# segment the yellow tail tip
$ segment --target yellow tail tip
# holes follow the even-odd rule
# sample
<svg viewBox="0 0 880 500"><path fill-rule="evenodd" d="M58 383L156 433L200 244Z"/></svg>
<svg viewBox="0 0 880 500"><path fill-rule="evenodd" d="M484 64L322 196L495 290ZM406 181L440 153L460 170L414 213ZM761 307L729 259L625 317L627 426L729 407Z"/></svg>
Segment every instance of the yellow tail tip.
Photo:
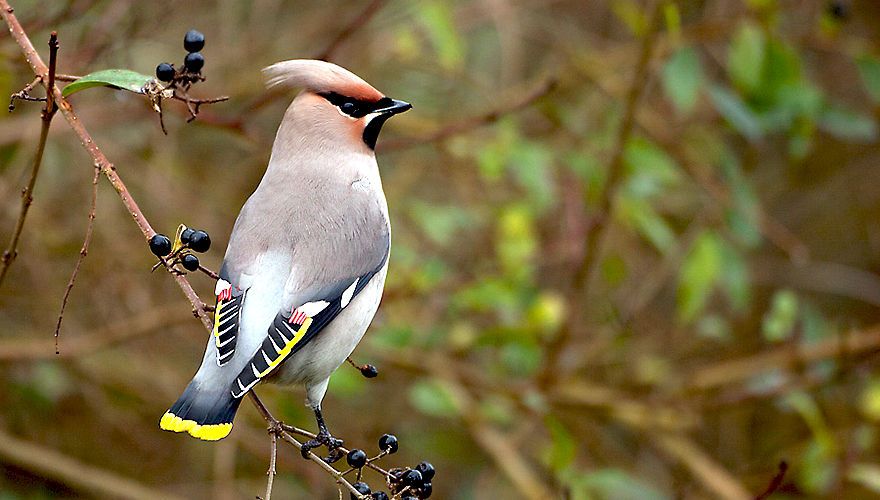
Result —
<svg viewBox="0 0 880 500"><path fill-rule="evenodd" d="M232 423L211 424L199 424L192 420L184 420L169 411L164 414L160 421L160 428L167 431L176 432L187 432L192 436L199 439L209 441L217 441L227 436L231 431L232 427Z"/></svg>

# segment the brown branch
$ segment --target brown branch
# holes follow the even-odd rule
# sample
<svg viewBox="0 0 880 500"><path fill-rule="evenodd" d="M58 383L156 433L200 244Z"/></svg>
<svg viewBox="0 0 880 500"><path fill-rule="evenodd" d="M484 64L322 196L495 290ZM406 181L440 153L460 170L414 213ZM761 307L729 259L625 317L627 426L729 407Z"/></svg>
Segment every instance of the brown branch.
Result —
<svg viewBox="0 0 880 500"><path fill-rule="evenodd" d="M386 0L373 0L328 44L325 49L314 58L329 61L344 42L364 26L379 12L386 2Z"/></svg>
<svg viewBox="0 0 880 500"><path fill-rule="evenodd" d="M70 295L82 263L87 255L92 235L96 211L97 194L98 190L97 186L100 175L100 170L95 168L92 184L92 194L85 237L76 262L63 296L61 308L58 317L54 334L55 340L55 353L60 355L59 346L59 338L64 314L68 301Z"/></svg>
<svg viewBox="0 0 880 500"><path fill-rule="evenodd" d="M387 140L381 143L382 151L393 151L412 147L427 143L439 142L454 136L462 134L474 129L494 123L505 116L522 110L530 106L535 102L553 91L556 86L556 79L548 79L522 96L505 105L480 115L472 117L446 125L433 132L417 137L394 139Z"/></svg>
<svg viewBox="0 0 880 500"><path fill-rule="evenodd" d="M82 462L45 446L20 439L0 430L0 457L5 464L12 464L33 471L42 476L61 481L65 484L78 490L91 493L98 497L138 500L165 499L179 498L164 492L155 490L134 480Z"/></svg>
<svg viewBox="0 0 880 500"><path fill-rule="evenodd" d="M626 146L633 132L638 105L647 86L646 82L654 46L660 27L662 3L655 0L650 7L648 30L643 36L639 56L624 104L624 112L622 121L615 139L612 156L607 169L607 177L602 190L592 225L586 229L584 253L581 263L573 274L568 308L569 320L556 337L548 344L544 365L545 369L540 377L545 384L559 369L558 363L560 355L583 321L583 312L589 302L590 285L595 278L602 247L606 237L608 223L611 219L614 199L624 175L624 154Z"/></svg>
<svg viewBox="0 0 880 500"><path fill-rule="evenodd" d="M119 321L85 335L73 337L66 344L65 350L59 354L61 358L72 358L82 355L88 355L100 349L135 337L153 332L160 328L173 325L180 322L188 317L180 315L180 306L176 304L166 304L148 310L135 316L130 315ZM0 343L0 361L30 361L57 357L53 350L54 341L39 339L29 340L3 339Z"/></svg>
<svg viewBox="0 0 880 500"><path fill-rule="evenodd" d="M33 201L33 193L36 181L42 161L51 122L57 109L52 92L47 92L46 104L41 114L42 123L39 141L32 165L31 174L27 185L21 195L21 206L19 216L8 247L3 253L0 265L0 287L8 272L9 268L17 255L17 248L29 208ZM57 33L53 31L50 36L49 42L50 54L50 64L48 69L47 84L47 89L54 89L55 71L58 47ZM38 78L42 81L42 73L37 73ZM34 86L33 81L26 89ZM12 99L9 108L13 108ZM12 15L8 11L6 15Z"/></svg>
<svg viewBox="0 0 880 500"><path fill-rule="evenodd" d="M768 498L781 487L786 473L788 469L788 464L784 460L778 464L778 471L771 480L764 492L755 497L755 500L764 500Z"/></svg>

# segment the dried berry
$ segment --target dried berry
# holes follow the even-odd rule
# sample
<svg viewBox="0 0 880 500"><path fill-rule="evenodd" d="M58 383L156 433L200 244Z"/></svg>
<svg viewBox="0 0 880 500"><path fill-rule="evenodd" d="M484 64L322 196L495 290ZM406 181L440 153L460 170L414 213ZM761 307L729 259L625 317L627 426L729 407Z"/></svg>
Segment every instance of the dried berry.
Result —
<svg viewBox="0 0 880 500"><path fill-rule="evenodd" d="M159 64L156 68L156 77L161 81L166 82L170 82L173 80L175 73L174 67L170 63L164 62Z"/></svg>
<svg viewBox="0 0 880 500"><path fill-rule="evenodd" d="M199 73L203 67L205 62L204 58L200 52L193 52L188 54L185 58L184 63L186 70L192 73Z"/></svg>
<svg viewBox="0 0 880 500"><path fill-rule="evenodd" d="M200 32L194 29L190 29L185 35L184 40L184 47L187 52L191 53L195 52L199 52L204 47L205 41L205 36Z"/></svg>
<svg viewBox="0 0 880 500"><path fill-rule="evenodd" d="M170 239L163 234L156 234L149 240L149 246L152 253L159 257L163 257L167 255L171 252L172 245Z"/></svg>
<svg viewBox="0 0 880 500"><path fill-rule="evenodd" d="M399 445L397 437L393 435L389 434L385 434L379 438L379 447L380 451L384 451L390 454L396 453L398 451Z"/></svg>
<svg viewBox="0 0 880 500"><path fill-rule="evenodd" d="M362 450L358 449L353 449L348 453L346 458L349 466L353 468L360 468L364 466L367 461L367 457L366 453Z"/></svg>
<svg viewBox="0 0 880 500"><path fill-rule="evenodd" d="M375 378L378 374L378 369L374 365L368 364L360 368L362 375L367 378Z"/></svg>
<svg viewBox="0 0 880 500"><path fill-rule="evenodd" d="M430 481L435 475L435 469L431 462L423 461L417 465L415 469L420 472L424 481Z"/></svg>
<svg viewBox="0 0 880 500"><path fill-rule="evenodd" d="M181 264L182 262L183 267L189 271L194 271L198 270L199 266L199 260L197 256L189 253L184 255L181 259Z"/></svg>
<svg viewBox="0 0 880 500"><path fill-rule="evenodd" d="M200 253L204 253L210 248L211 242L210 238L207 232L200 230L196 230L191 235L188 242L188 246L193 250Z"/></svg>
<svg viewBox="0 0 880 500"><path fill-rule="evenodd" d="M357 482L352 485L356 491L362 495L367 495L371 494L371 490L369 485L363 482ZM351 500L357 500L358 497L355 496L354 493L350 493Z"/></svg>

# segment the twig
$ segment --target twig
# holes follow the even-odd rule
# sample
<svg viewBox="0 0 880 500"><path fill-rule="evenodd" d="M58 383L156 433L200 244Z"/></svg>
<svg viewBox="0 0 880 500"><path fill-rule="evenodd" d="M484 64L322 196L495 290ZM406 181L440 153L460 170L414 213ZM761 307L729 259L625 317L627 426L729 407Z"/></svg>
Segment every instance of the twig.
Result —
<svg viewBox="0 0 880 500"><path fill-rule="evenodd" d="M200 264L198 269L210 277L215 280L217 280L220 278L218 274L211 270L205 267Z"/></svg>
<svg viewBox="0 0 880 500"><path fill-rule="evenodd" d="M10 95L10 102L8 108L9 112L15 111L15 100L36 101L45 101L45 98L36 98L29 95L30 91L43 80L38 75L34 80L19 91Z"/></svg>
<svg viewBox="0 0 880 500"><path fill-rule="evenodd" d="M372 19L385 4L387 0L373 0L331 41L323 51L318 54L315 58L329 61L343 43Z"/></svg>
<svg viewBox="0 0 880 500"><path fill-rule="evenodd" d="M92 192L91 205L89 210L87 227L85 237L76 262L63 296L61 308L58 317L54 334L55 340L55 353L60 355L59 346L59 338L64 314L68 301L70 295L82 263L87 255L93 231L94 221L96 216L97 186L100 175L100 170L96 166L92 182Z"/></svg>
<svg viewBox="0 0 880 500"><path fill-rule="evenodd" d="M572 278L572 291L568 294L571 298L568 309L571 313L568 322L546 348L545 369L540 378L544 384L551 378L558 369L559 358L565 347L574 335L574 331L581 323L584 317L578 312L585 309L585 305L589 303L589 290L596 273L608 222L611 218L613 201L624 172L624 154L626 145L633 132L637 108L645 87L655 40L659 31L661 2L655 0L650 7L649 27L642 40L640 54L625 102L623 118L614 143L613 152L607 170L607 177L601 193L593 224L586 230L584 255Z"/></svg>
<svg viewBox="0 0 880 500"><path fill-rule="evenodd" d="M267 473L268 478L267 482L266 492L263 500L271 500L271 496L274 478L276 474L277 441L278 433L278 428L270 428L269 432L270 438L270 461Z"/></svg>
<svg viewBox="0 0 880 500"><path fill-rule="evenodd" d="M251 401L261 415L271 427L277 427L282 429L278 435L284 440L291 444L298 449L302 449L302 444L285 430L289 426L286 426L276 419L268 410L253 390L247 392ZM319 465L323 469L336 479L336 483L345 487L360 499L360 495L350 482L343 477L342 473L313 453L309 452L308 458Z"/></svg>
<svg viewBox="0 0 880 500"><path fill-rule="evenodd" d="M764 492L755 497L755 500L764 500L768 498L781 487L786 473L788 469L788 465L786 461L781 461L778 466L778 471L771 480Z"/></svg>
<svg viewBox="0 0 880 500"><path fill-rule="evenodd" d="M0 455L4 463L11 464L33 471L42 476L61 481L66 485L84 492L89 492L99 497L136 500L167 499L178 498L164 492L157 491L133 480L79 461L69 456L37 444L25 441L0 430Z"/></svg>
<svg viewBox="0 0 880 500"><path fill-rule="evenodd" d="M747 500L751 495L735 477L689 439L683 435L668 433L659 433L651 436L659 449L672 458L682 463L698 481L702 483L706 490L712 493L712 498L717 498L725 500Z"/></svg>
<svg viewBox="0 0 880 500"><path fill-rule="evenodd" d="M435 131L420 137L393 139L384 141L381 146L383 151L391 151L403 149L427 143L439 142L454 136L462 134L474 129L494 123L506 115L517 112L528 107L541 98L553 91L556 85L556 80L549 79L510 103L480 115L472 117L446 125Z"/></svg>
<svg viewBox="0 0 880 500"><path fill-rule="evenodd" d="M52 91L47 91L46 104L41 114L42 124L37 150L35 154L28 184L22 192L20 214L9 244L2 256L2 263L0 269L0 285L1 287L9 268L17 255L17 247L29 208L33 201L33 192L41 164L51 122L57 109ZM47 80L47 89L54 89L55 73L58 46L57 33L53 31L49 38L50 58ZM6 11L7 15L12 16L11 12ZM41 71L39 81L43 80ZM33 81L28 87L34 86ZM10 107L14 107L11 101Z"/></svg>

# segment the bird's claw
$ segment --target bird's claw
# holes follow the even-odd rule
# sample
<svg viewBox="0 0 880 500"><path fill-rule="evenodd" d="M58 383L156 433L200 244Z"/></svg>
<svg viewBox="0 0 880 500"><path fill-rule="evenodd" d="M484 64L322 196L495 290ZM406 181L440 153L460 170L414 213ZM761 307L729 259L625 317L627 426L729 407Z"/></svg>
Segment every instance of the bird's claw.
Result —
<svg viewBox="0 0 880 500"><path fill-rule="evenodd" d="M307 459L310 452L315 448L322 446L326 446L328 450L328 456L323 459L326 463L333 463L339 460L343 455L341 448L343 444L343 440L335 438L328 432L322 430L317 434L315 438L302 444L301 452L302 456Z"/></svg>

